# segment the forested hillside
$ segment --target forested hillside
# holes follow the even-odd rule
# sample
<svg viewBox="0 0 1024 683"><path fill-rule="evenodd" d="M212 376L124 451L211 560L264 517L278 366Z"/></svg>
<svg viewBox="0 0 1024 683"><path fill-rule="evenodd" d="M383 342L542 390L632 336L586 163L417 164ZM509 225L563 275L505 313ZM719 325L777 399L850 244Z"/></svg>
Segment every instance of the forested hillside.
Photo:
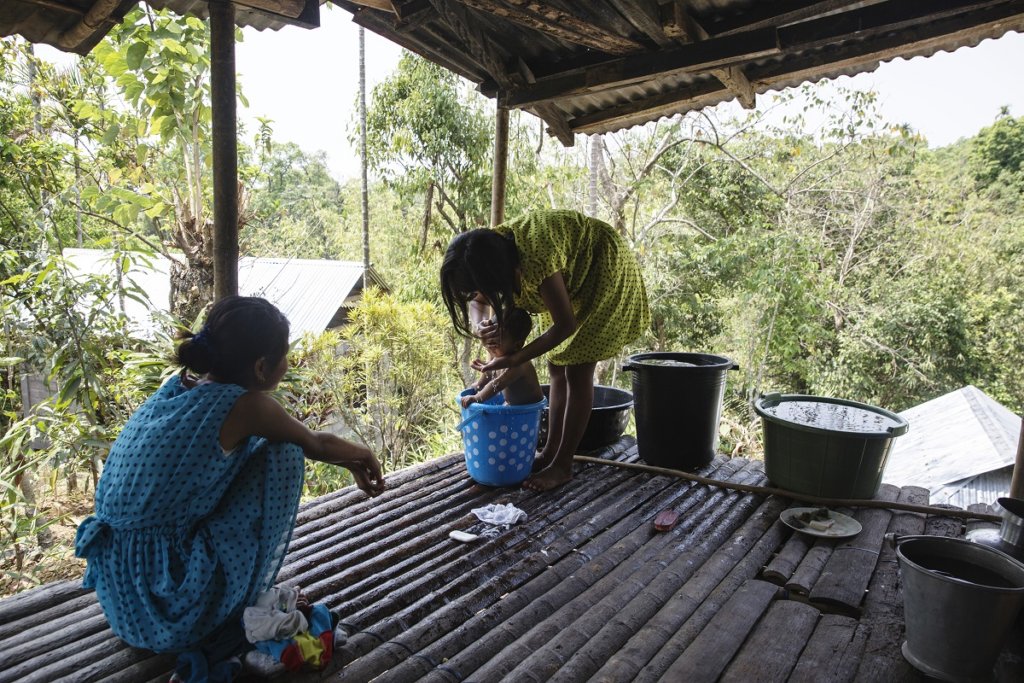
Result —
<svg viewBox="0 0 1024 683"><path fill-rule="evenodd" d="M742 369L729 377L722 452L758 456L760 432L749 401L763 391L799 392L852 399L899 411L971 383L1019 414L1024 406L1024 119L1005 113L971 139L935 150L908 128L878 119L871 94L851 91L824 97L818 86L807 86L742 119L723 120L699 111L626 132L578 139L574 148L562 148L529 115L512 114L507 216L538 207L574 208L607 220L625 235L641 262L652 305L653 328L632 350L705 351L734 358ZM58 492L91 494L107 447L137 404L173 370L167 360L176 326L193 327L213 294L208 29L199 20L137 10L86 58L63 71L36 59L30 47L15 38L0 41L0 303L3 313L0 556L15 586L30 585L41 558L66 557L68 549L48 550L61 519L40 504ZM379 454L388 471L459 449L454 396L467 380L466 353L441 307L436 273L451 236L489 221L493 105L447 71L406 54L391 77L367 96L370 254L391 291L366 294L347 328L298 343L280 398L314 428L339 420ZM275 141L272 121L240 138L240 230L243 255L363 260L359 181L332 178L323 154ZM172 258L172 314L157 339L134 336L121 312L125 298L146 298L131 277L138 264L157 254ZM110 276L74 277L60 254L74 245L114 251ZM31 375L47 379L54 395L41 405L23 406L23 384ZM307 493L315 495L348 483L329 467L309 471ZM602 364L600 382L630 388L619 359ZM351 136L360 131L353 103Z"/></svg>

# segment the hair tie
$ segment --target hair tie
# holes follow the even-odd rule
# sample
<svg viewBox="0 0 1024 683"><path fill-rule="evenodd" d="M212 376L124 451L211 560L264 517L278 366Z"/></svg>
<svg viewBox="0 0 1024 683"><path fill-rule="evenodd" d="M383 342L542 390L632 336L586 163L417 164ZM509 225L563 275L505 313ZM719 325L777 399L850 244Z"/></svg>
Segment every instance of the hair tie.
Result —
<svg viewBox="0 0 1024 683"><path fill-rule="evenodd" d="M198 333L194 334L191 338L191 342L198 347L202 347L208 350L211 348L211 340L206 326L204 325Z"/></svg>

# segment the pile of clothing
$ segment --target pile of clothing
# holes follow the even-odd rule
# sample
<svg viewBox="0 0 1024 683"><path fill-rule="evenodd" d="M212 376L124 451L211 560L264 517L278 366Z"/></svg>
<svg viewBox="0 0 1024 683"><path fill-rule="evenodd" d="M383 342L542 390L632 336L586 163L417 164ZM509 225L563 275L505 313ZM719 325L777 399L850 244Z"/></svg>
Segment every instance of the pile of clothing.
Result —
<svg viewBox="0 0 1024 683"><path fill-rule="evenodd" d="M243 613L243 626L246 638L257 650L280 662L290 671L299 671L303 668L321 670L330 662L334 647L335 618L325 605L319 603L311 605L296 587L278 586L259 594L255 605L246 608Z"/></svg>

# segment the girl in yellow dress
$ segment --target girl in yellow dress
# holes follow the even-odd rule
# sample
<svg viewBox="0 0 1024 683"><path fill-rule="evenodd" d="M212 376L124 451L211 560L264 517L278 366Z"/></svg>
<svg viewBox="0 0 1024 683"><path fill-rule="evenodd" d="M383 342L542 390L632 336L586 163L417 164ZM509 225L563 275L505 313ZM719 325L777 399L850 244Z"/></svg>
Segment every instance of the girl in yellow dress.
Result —
<svg viewBox="0 0 1024 683"><path fill-rule="evenodd" d="M442 296L456 329L464 336L479 337L487 347L498 342L503 316L517 306L544 317L548 328L516 353L495 358L476 369L484 372L521 365L547 353L550 378L548 436L535 462L535 473L522 484L525 488L543 492L571 480L573 456L585 430L593 404L594 373L597 362L614 356L649 328L650 318L647 296L637 260L613 226L573 211L536 211L489 229L474 229L454 237L446 252L440 273Z"/></svg>

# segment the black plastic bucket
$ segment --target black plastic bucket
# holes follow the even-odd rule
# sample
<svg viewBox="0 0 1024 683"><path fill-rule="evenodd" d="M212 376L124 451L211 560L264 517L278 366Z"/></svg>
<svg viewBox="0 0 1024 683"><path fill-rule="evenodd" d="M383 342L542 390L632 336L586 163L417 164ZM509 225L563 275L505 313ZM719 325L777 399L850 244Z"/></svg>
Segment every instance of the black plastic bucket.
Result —
<svg viewBox="0 0 1024 683"><path fill-rule="evenodd" d="M622 369L634 373L632 381L639 456L650 465L691 471L709 464L715 456L719 438L719 426L728 371L738 369L738 365L727 357L698 353L649 352L629 356Z"/></svg>

